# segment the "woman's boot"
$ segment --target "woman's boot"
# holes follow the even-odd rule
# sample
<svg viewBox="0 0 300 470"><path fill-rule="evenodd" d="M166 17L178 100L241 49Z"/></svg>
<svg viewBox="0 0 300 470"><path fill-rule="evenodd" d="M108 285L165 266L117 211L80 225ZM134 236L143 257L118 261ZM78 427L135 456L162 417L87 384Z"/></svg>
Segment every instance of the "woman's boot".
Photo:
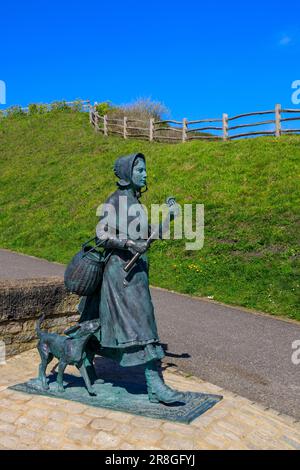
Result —
<svg viewBox="0 0 300 470"><path fill-rule="evenodd" d="M164 403L185 402L184 393L174 390L166 385L161 372L160 361L152 361L146 364L145 373L146 380L149 400L153 403L163 402Z"/></svg>

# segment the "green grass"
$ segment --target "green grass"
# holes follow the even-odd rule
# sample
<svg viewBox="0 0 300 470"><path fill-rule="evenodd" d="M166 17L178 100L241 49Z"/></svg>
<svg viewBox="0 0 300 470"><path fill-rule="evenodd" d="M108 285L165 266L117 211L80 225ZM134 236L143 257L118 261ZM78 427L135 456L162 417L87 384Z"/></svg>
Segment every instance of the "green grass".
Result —
<svg viewBox="0 0 300 470"><path fill-rule="evenodd" d="M299 234L299 183L298 176L300 149L300 136L288 136L277 139L271 137L229 142L192 142L178 145L145 142L114 137L105 138L93 132L88 122L88 116L80 113L51 113L39 116L2 119L0 123L0 171L1 177L0 246L6 248L60 262L67 262L85 240L94 234L97 206L116 188L112 167L115 157L139 151L146 154L149 190L141 200L149 207L151 203L162 203L168 195L175 195L179 203L205 203L205 241L203 250L189 252L184 249L185 241L159 241L153 244L150 251L150 284L198 296L212 296L215 300L252 308L300 320L299 297L299 252L297 242Z"/></svg>

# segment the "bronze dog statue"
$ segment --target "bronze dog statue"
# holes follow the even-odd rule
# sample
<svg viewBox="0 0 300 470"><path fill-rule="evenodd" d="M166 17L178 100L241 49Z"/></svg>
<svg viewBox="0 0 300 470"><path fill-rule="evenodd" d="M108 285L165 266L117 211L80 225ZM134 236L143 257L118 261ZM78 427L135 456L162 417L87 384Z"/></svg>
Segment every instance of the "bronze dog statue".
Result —
<svg viewBox="0 0 300 470"><path fill-rule="evenodd" d="M86 348L87 343L91 338L100 328L100 324L99 320L91 320L76 324L76 335L72 336L62 336L55 333L50 333L41 330L41 325L44 319L44 315L37 321L36 330L39 341L37 347L41 358L41 362L39 368L39 379L44 390L50 389L46 377L46 369L48 364L52 361L54 357L59 360L57 377L56 382L58 392L64 392L63 379L63 375L65 370L68 365L75 365L79 370L87 388L88 392L92 395L96 394L93 388L88 374L86 368Z"/></svg>

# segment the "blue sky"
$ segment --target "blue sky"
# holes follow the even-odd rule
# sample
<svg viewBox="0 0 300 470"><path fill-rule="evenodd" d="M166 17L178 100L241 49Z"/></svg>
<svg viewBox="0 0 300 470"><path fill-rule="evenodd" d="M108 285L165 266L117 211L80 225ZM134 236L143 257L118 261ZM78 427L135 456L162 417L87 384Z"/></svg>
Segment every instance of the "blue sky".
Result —
<svg viewBox="0 0 300 470"><path fill-rule="evenodd" d="M26 1L2 2L0 13L0 34L1 44L0 67L0 80L5 81L7 89L7 106L15 104L25 105L32 102L49 102L59 99L71 100L78 97L99 101L110 100L117 104L130 102L139 97L150 97L163 102L170 110L173 118L219 117L223 111L229 114L272 108L276 102L291 107L292 82L300 78L300 3L293 0L280 1L222 2L162 0L146 1L61 1L52 0L51 2Z"/></svg>

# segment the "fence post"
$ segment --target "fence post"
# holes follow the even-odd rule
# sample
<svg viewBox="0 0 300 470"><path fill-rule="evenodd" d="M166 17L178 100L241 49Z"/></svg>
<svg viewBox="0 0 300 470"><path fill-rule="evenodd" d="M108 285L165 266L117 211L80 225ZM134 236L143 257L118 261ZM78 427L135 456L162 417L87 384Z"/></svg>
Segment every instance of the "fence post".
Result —
<svg viewBox="0 0 300 470"><path fill-rule="evenodd" d="M281 133L281 104L276 104L275 107L275 124L276 126L275 131L275 135L276 137L280 137Z"/></svg>
<svg viewBox="0 0 300 470"><path fill-rule="evenodd" d="M227 141L228 139L228 114L224 113L223 112L222 118L223 136L223 141Z"/></svg>
<svg viewBox="0 0 300 470"><path fill-rule="evenodd" d="M154 137L154 118L150 118L149 125L149 141L153 141Z"/></svg>
<svg viewBox="0 0 300 470"><path fill-rule="evenodd" d="M107 119L107 115L104 115L103 118L103 126L104 136L108 136L108 132Z"/></svg>
<svg viewBox="0 0 300 470"><path fill-rule="evenodd" d="M185 118L183 118L182 125L182 142L185 142L187 139L187 119Z"/></svg>
<svg viewBox="0 0 300 470"><path fill-rule="evenodd" d="M93 108L89 103L89 120L90 124L93 124Z"/></svg>
<svg viewBox="0 0 300 470"><path fill-rule="evenodd" d="M91 125L92 122L92 111L91 113L92 107L90 101L91 100L87 100L87 104L89 112L89 121Z"/></svg>
<svg viewBox="0 0 300 470"><path fill-rule="evenodd" d="M94 128L95 132L98 132L99 130L99 116L96 110L94 113Z"/></svg>
<svg viewBox="0 0 300 470"><path fill-rule="evenodd" d="M97 120L96 113L97 115L96 107L98 103L95 101L93 106L91 106L92 114L91 116L92 120L93 121L91 121L94 127L94 130L97 131L97 127L96 129L98 123Z"/></svg>
<svg viewBox="0 0 300 470"><path fill-rule="evenodd" d="M127 139L127 118L128 117L124 116L123 121L123 135L124 139Z"/></svg>

